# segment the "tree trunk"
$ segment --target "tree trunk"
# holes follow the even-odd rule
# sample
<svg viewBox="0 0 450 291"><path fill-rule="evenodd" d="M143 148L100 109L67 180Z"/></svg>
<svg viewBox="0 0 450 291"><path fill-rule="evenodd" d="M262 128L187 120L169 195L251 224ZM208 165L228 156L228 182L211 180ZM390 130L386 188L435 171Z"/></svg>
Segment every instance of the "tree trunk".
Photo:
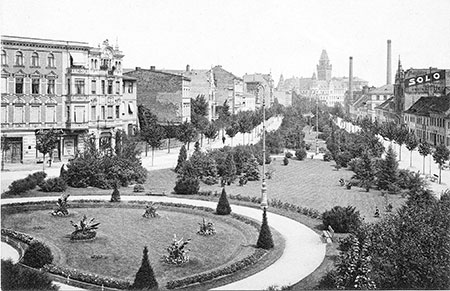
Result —
<svg viewBox="0 0 450 291"><path fill-rule="evenodd" d="M154 164L154 147L152 147L152 168Z"/></svg>
<svg viewBox="0 0 450 291"><path fill-rule="evenodd" d="M401 147L403 146L399 145L399 161L401 161Z"/></svg>
<svg viewBox="0 0 450 291"><path fill-rule="evenodd" d="M146 142L145 147L145 155L147 158L148 154L148 145Z"/></svg>
<svg viewBox="0 0 450 291"><path fill-rule="evenodd" d="M430 155L429 161L430 159L429 166L429 173L431 176L431 161L432 163L431 158L433 156Z"/></svg>
<svg viewBox="0 0 450 291"><path fill-rule="evenodd" d="M423 173L425 176L425 156L423 156Z"/></svg>
<svg viewBox="0 0 450 291"><path fill-rule="evenodd" d="M45 152L43 155L43 171L45 171L45 162L46 164L45 159Z"/></svg>
<svg viewBox="0 0 450 291"><path fill-rule="evenodd" d="M168 138L168 153L170 153L170 138Z"/></svg>
<svg viewBox="0 0 450 291"><path fill-rule="evenodd" d="M439 165L439 184L441 184L441 165Z"/></svg>
<svg viewBox="0 0 450 291"><path fill-rule="evenodd" d="M410 154L410 167L412 167L412 155L413 153L411 149Z"/></svg>

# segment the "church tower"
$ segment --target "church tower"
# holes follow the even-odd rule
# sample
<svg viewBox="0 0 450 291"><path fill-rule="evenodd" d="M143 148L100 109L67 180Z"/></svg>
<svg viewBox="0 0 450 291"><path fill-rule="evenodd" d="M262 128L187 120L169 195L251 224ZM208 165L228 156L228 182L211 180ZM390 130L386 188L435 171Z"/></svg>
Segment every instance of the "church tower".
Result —
<svg viewBox="0 0 450 291"><path fill-rule="evenodd" d="M405 74L401 64L400 58L399 57L397 72L396 72L394 88L394 96L395 112L400 115L403 111L404 109L405 99L404 88L405 90L404 84Z"/></svg>
<svg viewBox="0 0 450 291"><path fill-rule="evenodd" d="M276 89L280 91L283 90L284 90L285 83L284 79L283 74L281 74L278 84L276 88Z"/></svg>
<svg viewBox="0 0 450 291"><path fill-rule="evenodd" d="M332 66L330 63L326 50L323 50L320 58L319 63L317 66L317 72L318 80L330 81L331 80L331 76Z"/></svg>

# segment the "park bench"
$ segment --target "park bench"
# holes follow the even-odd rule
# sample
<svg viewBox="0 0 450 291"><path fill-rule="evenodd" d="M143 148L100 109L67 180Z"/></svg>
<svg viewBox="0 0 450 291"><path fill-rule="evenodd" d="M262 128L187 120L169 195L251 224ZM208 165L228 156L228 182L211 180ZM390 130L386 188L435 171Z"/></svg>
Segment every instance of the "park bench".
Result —
<svg viewBox="0 0 450 291"><path fill-rule="evenodd" d="M145 195L152 196L164 196L166 195L165 191L166 192L165 188L150 188L150 189L146 191Z"/></svg>
<svg viewBox="0 0 450 291"><path fill-rule="evenodd" d="M323 230L323 231L322 235L327 243L332 243L334 234L334 230L333 229L329 224L328 229L329 230Z"/></svg>
<svg viewBox="0 0 450 291"><path fill-rule="evenodd" d="M439 176L435 174L431 175L427 175L429 176L427 178L432 182L436 182L438 180Z"/></svg>

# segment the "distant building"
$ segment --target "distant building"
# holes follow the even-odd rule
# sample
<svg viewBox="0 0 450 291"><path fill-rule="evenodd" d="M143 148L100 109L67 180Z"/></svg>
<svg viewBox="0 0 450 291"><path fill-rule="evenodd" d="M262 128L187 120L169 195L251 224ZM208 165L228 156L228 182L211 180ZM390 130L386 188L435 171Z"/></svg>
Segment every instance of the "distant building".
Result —
<svg viewBox="0 0 450 291"><path fill-rule="evenodd" d="M84 149L84 137L89 134L95 135L98 146L114 144L113 135L119 128L131 134L137 126L137 114L124 111L128 104L136 104L136 95L130 92L124 100L122 89L123 84L122 71L123 54L117 46L110 46L107 40L97 47L90 47L88 43L12 36L2 36L1 67L1 122L2 134L10 146L6 154L6 162L16 162L31 163L42 159L42 155L36 149L36 140L38 135L51 128L59 130L61 137L53 156L55 160L68 159Z"/></svg>
<svg viewBox="0 0 450 291"><path fill-rule="evenodd" d="M295 91L296 93L305 97L315 98L320 100L328 106L332 107L336 102L344 106L345 95L349 88L349 77L332 77L332 65L329 60L327 52L324 49L321 54L317 67L317 76L314 72L311 78L299 77L301 78L294 77L287 79L282 78L282 83L277 86L277 91ZM368 85L368 82L357 77L352 77L352 91L362 91L363 87Z"/></svg>
<svg viewBox="0 0 450 291"><path fill-rule="evenodd" d="M216 88L215 88L213 71L212 69L206 70L207 69L197 70L191 69L190 65L186 65L186 70L167 70L163 69L162 71L170 73L177 74L184 76L191 80L190 85L190 94L191 98L195 99L199 96L203 96L208 104L208 115L207 117L210 122L216 114Z"/></svg>
<svg viewBox="0 0 450 291"><path fill-rule="evenodd" d="M387 100L393 97L393 84L389 84L377 88L373 87L372 88L364 87L362 95L358 97L354 103L350 105L350 114L352 118L361 118L368 117L373 121L377 118L376 111L376 107L382 104Z"/></svg>
<svg viewBox="0 0 450 291"><path fill-rule="evenodd" d="M239 105L243 97L243 82L242 78L240 78L222 68L222 66L218 65L212 68L214 78L214 82L216 93L216 106L223 106L226 102L230 108L231 113L236 113L239 109ZM217 118L218 116L214 117Z"/></svg>
<svg viewBox="0 0 450 291"><path fill-rule="evenodd" d="M251 94L255 97L255 104L256 108L260 108L262 105L262 99L264 98L265 102L265 106L268 107L272 106L274 101L274 82L272 78L271 74L264 74L257 73L253 74L246 74L243 76L244 86L244 92Z"/></svg>
<svg viewBox="0 0 450 291"><path fill-rule="evenodd" d="M179 124L186 121L190 123L191 105L190 99L191 97L191 79L179 74L170 73L165 71L157 70L153 66L148 69L143 69L137 66L135 70L126 70L124 75L137 79L137 104L147 106L157 117L159 122L164 123L169 123Z"/></svg>
<svg viewBox="0 0 450 291"><path fill-rule="evenodd" d="M274 100L277 100L279 104L283 105L283 106L287 107L292 105L292 93L288 91L279 91L275 90L274 93Z"/></svg>

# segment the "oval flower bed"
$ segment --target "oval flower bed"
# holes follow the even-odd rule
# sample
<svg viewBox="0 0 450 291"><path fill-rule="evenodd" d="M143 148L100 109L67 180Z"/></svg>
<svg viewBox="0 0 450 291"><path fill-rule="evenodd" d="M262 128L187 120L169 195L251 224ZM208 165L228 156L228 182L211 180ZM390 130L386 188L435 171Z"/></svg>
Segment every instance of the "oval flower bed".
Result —
<svg viewBox="0 0 450 291"><path fill-rule="evenodd" d="M266 252L253 247L258 234L259 223L242 216L234 214L226 217L216 216L213 209L174 203L159 203L160 218L142 219L145 202L114 203L94 201L72 201L69 209L72 219L86 213L90 217L95 217L101 224L97 232L97 240L70 244L67 235L71 232L70 219L53 219L48 214L50 203L29 203L2 207L2 226L8 226L32 235L42 241L50 241L52 246L56 245L64 255L53 264L46 267L49 272L90 283L116 288L128 288L126 282L132 282L140 263L141 248L146 245L154 252L149 257L159 283L169 289L182 287L207 281L235 273L261 260ZM175 232L177 236L193 239L189 245L191 261L185 265L175 268L162 263L160 259ZM216 235L209 237L197 235L198 224L204 217L215 224L217 231ZM117 279L108 278L108 274L115 274ZM10 214L3 212L10 207Z"/></svg>

